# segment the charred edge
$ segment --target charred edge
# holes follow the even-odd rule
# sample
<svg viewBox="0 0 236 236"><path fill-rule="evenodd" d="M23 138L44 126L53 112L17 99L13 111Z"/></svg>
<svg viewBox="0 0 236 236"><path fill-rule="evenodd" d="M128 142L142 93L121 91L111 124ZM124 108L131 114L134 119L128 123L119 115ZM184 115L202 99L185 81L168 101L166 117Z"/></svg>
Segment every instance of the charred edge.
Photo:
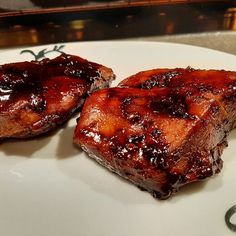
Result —
<svg viewBox="0 0 236 236"><path fill-rule="evenodd" d="M195 119L195 116L189 114L189 108L186 101L186 98L187 97L176 94L171 94L169 97L159 98L150 102L149 107L154 113L161 114L165 114L171 116L169 117L188 119Z"/></svg>
<svg viewBox="0 0 236 236"><path fill-rule="evenodd" d="M182 72L178 71L173 70L175 71L171 71L158 75L153 75L152 77L141 84L140 83L139 88L144 89L148 89L148 90L153 88L154 87L160 87L158 88L168 87L171 81L171 79L182 74L180 73Z"/></svg>

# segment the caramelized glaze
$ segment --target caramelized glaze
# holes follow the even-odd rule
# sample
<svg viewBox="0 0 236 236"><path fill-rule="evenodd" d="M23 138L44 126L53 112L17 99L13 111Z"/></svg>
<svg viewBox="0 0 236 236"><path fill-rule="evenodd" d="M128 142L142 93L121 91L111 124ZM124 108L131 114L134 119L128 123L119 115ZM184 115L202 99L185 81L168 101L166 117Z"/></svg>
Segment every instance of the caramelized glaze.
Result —
<svg viewBox="0 0 236 236"><path fill-rule="evenodd" d="M86 60L77 56L64 54L51 60L45 59L39 62L35 61L6 64L0 67L0 121L5 124L8 124L9 128L0 127L0 137L26 137L45 132L66 121L74 111L81 107L83 101L90 91L94 90L97 86L102 87L107 86L114 77L112 70L103 66Z"/></svg>
<svg viewBox="0 0 236 236"><path fill-rule="evenodd" d="M153 196L164 199L177 191L180 186L196 181L205 179L219 172L222 167L222 161L220 157L227 143L226 138L231 129L235 127L236 117L236 89L236 72L209 70L197 70L190 68L185 69L177 68L175 69L158 69L141 72L122 81L117 87L98 91L88 98L85 104L74 134L74 142L80 146L101 164L140 187L150 192Z"/></svg>

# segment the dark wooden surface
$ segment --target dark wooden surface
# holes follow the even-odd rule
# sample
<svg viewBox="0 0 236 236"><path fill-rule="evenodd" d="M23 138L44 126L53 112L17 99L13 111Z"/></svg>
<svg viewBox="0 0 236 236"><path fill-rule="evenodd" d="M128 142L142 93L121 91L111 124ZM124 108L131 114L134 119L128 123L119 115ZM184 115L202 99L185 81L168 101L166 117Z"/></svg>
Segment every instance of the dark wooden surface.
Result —
<svg viewBox="0 0 236 236"><path fill-rule="evenodd" d="M2 9L0 16L0 49L7 48L38 45L53 43L99 40L126 39L179 35L196 33L215 32L236 31L236 1L196 1L198 0L179 1L153 0L113 1L99 0L101 1L85 3L85 1L81 3L83 7L77 6L66 6L67 10L54 6L40 8L40 6L33 8L39 12L32 13L32 8L18 10L18 14L13 14L16 10ZM100 5L100 8L92 9L92 8ZM114 7L107 7L110 3ZM52 11L55 9L60 9L60 11ZM123 4L129 4L127 7ZM46 1L40 0L41 3Z"/></svg>

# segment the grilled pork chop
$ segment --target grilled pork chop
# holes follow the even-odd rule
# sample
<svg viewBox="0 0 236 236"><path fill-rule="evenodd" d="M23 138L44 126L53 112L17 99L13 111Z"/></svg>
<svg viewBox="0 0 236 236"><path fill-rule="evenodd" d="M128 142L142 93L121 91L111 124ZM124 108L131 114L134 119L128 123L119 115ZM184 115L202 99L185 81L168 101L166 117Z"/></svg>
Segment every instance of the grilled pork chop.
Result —
<svg viewBox="0 0 236 236"><path fill-rule="evenodd" d="M39 62L34 61L30 62L23 62L7 64L0 66L0 138L24 138L34 136L48 131L58 126L70 118L73 113L81 107L85 99L89 93L98 88L103 88L108 86L110 82L114 77L112 70L106 67L86 60L77 56L64 54L54 59L45 59Z"/></svg>
<svg viewBox="0 0 236 236"><path fill-rule="evenodd" d="M229 132L235 127L236 117L236 72L209 70L196 70L189 68L185 69L163 69L151 70L139 73L121 82L118 87L100 90L92 94L86 101L74 134L74 143L82 147L91 157L104 166L140 187L148 191L157 198L165 199L178 190L179 187L192 182L205 179L219 172L222 167L221 155L224 147L227 145L226 138Z"/></svg>

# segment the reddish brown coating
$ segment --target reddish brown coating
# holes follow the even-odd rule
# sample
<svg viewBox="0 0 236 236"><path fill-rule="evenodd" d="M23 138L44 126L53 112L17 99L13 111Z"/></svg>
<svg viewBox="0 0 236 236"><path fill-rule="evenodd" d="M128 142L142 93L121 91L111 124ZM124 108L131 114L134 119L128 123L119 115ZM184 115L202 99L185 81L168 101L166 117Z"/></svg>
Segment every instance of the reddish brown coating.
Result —
<svg viewBox="0 0 236 236"><path fill-rule="evenodd" d="M235 126L236 116L236 72L232 72L212 70L196 70L188 68L186 69L161 69L142 72L130 77L119 84L120 87L100 90L92 94L87 100L85 104L74 134L74 142L88 152L90 156L106 167L151 193L157 198L167 198L181 186L191 182L202 180L219 172L223 166L220 157L224 148L227 144L226 139L228 133Z"/></svg>
<svg viewBox="0 0 236 236"><path fill-rule="evenodd" d="M0 66L0 138L23 138L37 135L49 131L70 118L74 111L81 107L88 93L99 87L106 87L114 77L112 70L106 67L86 60L80 57L64 54L54 59L45 59L39 62L34 61L30 62L23 62L7 64Z"/></svg>
<svg viewBox="0 0 236 236"><path fill-rule="evenodd" d="M119 83L118 87L129 87L146 89L159 88L172 88L174 89L183 87L187 87L192 89L194 88L202 92L207 91L216 93L217 91L226 88L236 80L235 76L235 72L231 71L219 70L196 70L190 67L185 69L181 68L169 69L156 69L145 71L140 72L125 79Z"/></svg>

